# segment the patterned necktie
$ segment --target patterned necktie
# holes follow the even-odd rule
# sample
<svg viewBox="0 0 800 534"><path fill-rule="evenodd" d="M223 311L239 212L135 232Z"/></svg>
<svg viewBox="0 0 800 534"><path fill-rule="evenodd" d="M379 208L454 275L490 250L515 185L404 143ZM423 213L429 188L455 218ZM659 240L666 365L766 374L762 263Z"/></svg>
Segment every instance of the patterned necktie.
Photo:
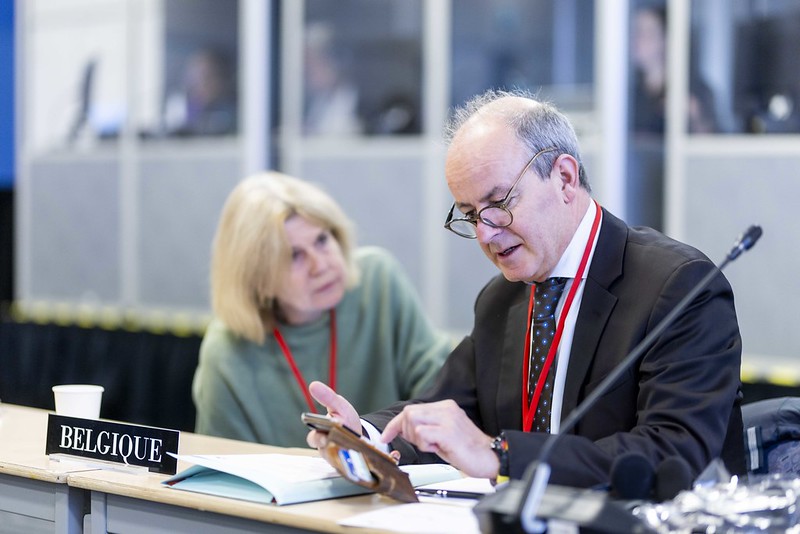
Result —
<svg viewBox="0 0 800 534"><path fill-rule="evenodd" d="M532 332L532 343L528 397L529 402L533 394L536 383L542 370L555 334L556 327L555 314L557 304L565 286L567 278L551 278L536 284L534 312ZM549 432L550 426L551 402L556 369L554 360L547 375L546 380L539 399L533 423L532 430L536 432Z"/></svg>

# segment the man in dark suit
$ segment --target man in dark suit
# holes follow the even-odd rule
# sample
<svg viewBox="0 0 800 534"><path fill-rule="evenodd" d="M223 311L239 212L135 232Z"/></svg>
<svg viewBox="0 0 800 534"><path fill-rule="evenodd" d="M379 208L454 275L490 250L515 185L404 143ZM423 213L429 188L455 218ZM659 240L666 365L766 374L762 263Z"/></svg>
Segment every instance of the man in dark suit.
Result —
<svg viewBox="0 0 800 534"><path fill-rule="evenodd" d="M650 229L630 227L594 202L581 161L576 135L568 120L554 108L525 94L489 91L457 110L450 126L446 170L448 186L455 199L445 226L463 237L474 238L502 274L489 282L476 299L474 329L450 355L435 384L421 397L360 418L346 400L319 382L311 384L312 394L339 420L351 428L382 429L381 441L390 444L403 463L446 460L473 477L521 476L562 421L709 271L718 269L705 255ZM744 472L740 392L741 345L731 286L720 272L681 315L560 442L550 461L553 483L583 487L607 483L614 458L628 452L640 453L656 465L673 455L685 459L695 475L719 456L733 473ZM547 306L533 290L555 279L564 287L555 307L552 337L540 342L536 311ZM324 438L314 431L308 437L309 445L320 446ZM542 346L542 364L535 352Z"/></svg>

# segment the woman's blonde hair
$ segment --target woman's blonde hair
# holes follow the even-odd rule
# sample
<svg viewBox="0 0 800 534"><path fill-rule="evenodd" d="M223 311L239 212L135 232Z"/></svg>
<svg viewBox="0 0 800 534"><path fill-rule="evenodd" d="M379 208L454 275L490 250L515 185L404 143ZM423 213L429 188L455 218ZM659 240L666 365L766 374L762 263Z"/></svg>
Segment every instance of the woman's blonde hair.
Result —
<svg viewBox="0 0 800 534"><path fill-rule="evenodd" d="M348 288L353 287L358 281L358 272L353 260L354 236L352 223L337 203L319 187L278 172L265 172L244 179L231 192L224 205L212 247L211 276L211 300L215 315L237 334L260 345L275 325L276 302L275 295L290 266L291 252L284 226L285 221L296 214L310 222L330 230L340 246L345 260Z"/></svg>

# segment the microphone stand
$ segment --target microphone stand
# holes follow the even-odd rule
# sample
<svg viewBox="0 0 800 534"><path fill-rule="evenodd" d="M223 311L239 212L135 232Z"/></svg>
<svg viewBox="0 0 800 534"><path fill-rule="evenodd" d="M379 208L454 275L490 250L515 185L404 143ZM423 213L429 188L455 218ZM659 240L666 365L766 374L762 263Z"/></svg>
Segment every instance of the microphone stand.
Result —
<svg viewBox="0 0 800 534"><path fill-rule="evenodd" d="M608 391L615 382L656 340L674 321L694 299L726 266L743 252L750 249L761 236L763 232L760 226L752 225L741 235L732 249L717 269L709 271L699 283L694 286L648 335L643 338L632 350L564 420L560 426L559 433L547 440L543 446L538 460L528 467L523 478L524 487L518 511L522 527L528 533L546 532L546 523L536 517L549 480L551 469L547 461L559 437L572 429L594 405L597 400Z"/></svg>

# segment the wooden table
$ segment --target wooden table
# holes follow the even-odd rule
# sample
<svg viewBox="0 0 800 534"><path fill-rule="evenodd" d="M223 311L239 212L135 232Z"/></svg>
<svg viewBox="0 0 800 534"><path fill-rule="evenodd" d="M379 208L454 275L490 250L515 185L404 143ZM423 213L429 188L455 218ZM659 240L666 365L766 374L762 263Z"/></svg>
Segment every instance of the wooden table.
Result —
<svg viewBox="0 0 800 534"><path fill-rule="evenodd" d="M91 534L112 533L185 532L195 534L206 532L274 532L283 533L318 532L367 534L384 531L338 526L337 521L356 514L397 505L396 501L377 495L367 495L284 506L267 505L171 489L161 483L168 476L146 472L125 472L118 470L102 470L76 463L60 463L49 459L44 452L48 411L0 404L0 532L38 532L77 533L90 526ZM309 449L289 449L181 432L179 454L254 454L273 453L317 455L316 451ZM178 462L178 472L190 467L185 462Z"/></svg>
<svg viewBox="0 0 800 534"><path fill-rule="evenodd" d="M68 474L87 469L74 463L69 465L50 460L45 453L45 445L48 411L5 404L0 404L0 533L10 532L42 532L81 533L86 492L68 486Z"/></svg>

